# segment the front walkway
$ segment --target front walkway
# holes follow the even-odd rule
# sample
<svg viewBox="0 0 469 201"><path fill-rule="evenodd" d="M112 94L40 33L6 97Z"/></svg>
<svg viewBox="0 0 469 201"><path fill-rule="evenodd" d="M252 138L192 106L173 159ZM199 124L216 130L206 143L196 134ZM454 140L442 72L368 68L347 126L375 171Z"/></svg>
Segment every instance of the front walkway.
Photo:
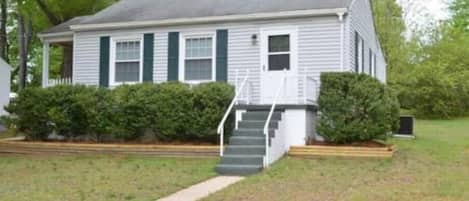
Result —
<svg viewBox="0 0 469 201"><path fill-rule="evenodd" d="M244 179L244 177L219 176L219 177L214 178L187 188L165 198L160 199L159 201L196 201L206 197L213 193L221 190L227 187Z"/></svg>

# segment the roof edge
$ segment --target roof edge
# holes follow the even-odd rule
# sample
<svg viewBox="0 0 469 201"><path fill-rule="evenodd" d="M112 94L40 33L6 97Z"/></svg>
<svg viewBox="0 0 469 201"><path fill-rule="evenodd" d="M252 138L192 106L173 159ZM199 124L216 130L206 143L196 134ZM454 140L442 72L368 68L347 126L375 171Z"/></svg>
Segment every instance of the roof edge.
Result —
<svg viewBox="0 0 469 201"><path fill-rule="evenodd" d="M260 13L248 14L237 15L215 16L206 17L186 18L170 19L160 20L144 21L128 22L110 23L88 24L84 24L74 25L70 26L72 31L94 31L110 29L133 28L142 28L154 26L182 25L191 24L201 24L205 23L226 22L244 21L253 20L258 20L279 19L301 17L323 16L326 15L335 15L338 13L347 13L349 8L334 8L332 9L319 9L299 10L295 11L273 12Z"/></svg>

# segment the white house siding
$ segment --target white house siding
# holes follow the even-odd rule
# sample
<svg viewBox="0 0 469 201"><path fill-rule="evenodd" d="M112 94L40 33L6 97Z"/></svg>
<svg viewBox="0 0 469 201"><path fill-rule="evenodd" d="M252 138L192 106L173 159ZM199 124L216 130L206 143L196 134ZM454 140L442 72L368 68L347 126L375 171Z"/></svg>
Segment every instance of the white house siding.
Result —
<svg viewBox="0 0 469 201"><path fill-rule="evenodd" d="M320 72L333 71L340 71L340 24L337 16L333 15L328 17L320 17L270 21L257 21L238 23L231 23L203 25L161 27L127 30L122 30L91 32L79 32L75 34L75 60L73 78L75 84L97 85L99 81L99 41L101 36L109 36L113 37L135 35L142 35L145 33L155 33L154 62L154 81L158 83L163 82L167 80L167 66L168 32L176 31L182 34L187 33L198 33L206 31L214 31L218 29L227 29L229 34L228 49L228 78L230 83L234 83L238 73L238 78L244 77L246 72L249 70L252 83L253 102L259 102L260 98L260 75L261 71L260 62L260 51L259 42L256 46L252 44L252 35L257 34L260 39L260 29L265 27L286 26L290 26L294 25L298 27L298 75L305 76L305 75L312 76L319 81Z"/></svg>
<svg viewBox="0 0 469 201"><path fill-rule="evenodd" d="M5 104L6 106L9 102L10 86L10 68L5 62L1 61L0 62L0 116L5 115L6 115L6 113L3 108L4 108Z"/></svg>
<svg viewBox="0 0 469 201"><path fill-rule="evenodd" d="M354 0L351 6L350 6L348 15L346 19L346 26L347 34L346 38L349 45L346 46L349 48L346 55L346 60L349 65L350 71L355 71L355 63L356 65L355 56L355 32L358 32L364 40L365 52L365 64L364 62L365 67L369 67L369 52L370 48L376 55L377 59L377 78L384 82L386 81L386 64L384 56L380 47L378 37L376 33L375 29L371 4L370 0Z"/></svg>

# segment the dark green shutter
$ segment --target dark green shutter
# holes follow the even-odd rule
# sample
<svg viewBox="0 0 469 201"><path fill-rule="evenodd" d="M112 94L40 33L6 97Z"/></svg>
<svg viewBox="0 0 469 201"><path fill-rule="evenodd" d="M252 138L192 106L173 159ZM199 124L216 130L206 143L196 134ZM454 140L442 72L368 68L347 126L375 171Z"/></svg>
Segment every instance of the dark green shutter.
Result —
<svg viewBox="0 0 469 201"><path fill-rule="evenodd" d="M168 35L168 81L178 81L179 79L179 32L170 32Z"/></svg>
<svg viewBox="0 0 469 201"><path fill-rule="evenodd" d="M217 30L217 34L216 57L216 81L220 81L225 82L228 80L228 30Z"/></svg>
<svg viewBox="0 0 469 201"><path fill-rule="evenodd" d="M109 76L110 56L110 37L106 36L107 37L101 37L100 40L100 59L99 76L100 80L99 81L99 85L102 87L109 87Z"/></svg>
<svg viewBox="0 0 469 201"><path fill-rule="evenodd" d="M144 50L143 69L143 81L146 82L153 82L153 72L154 52L154 34L150 33L152 34L145 34L144 37Z"/></svg>

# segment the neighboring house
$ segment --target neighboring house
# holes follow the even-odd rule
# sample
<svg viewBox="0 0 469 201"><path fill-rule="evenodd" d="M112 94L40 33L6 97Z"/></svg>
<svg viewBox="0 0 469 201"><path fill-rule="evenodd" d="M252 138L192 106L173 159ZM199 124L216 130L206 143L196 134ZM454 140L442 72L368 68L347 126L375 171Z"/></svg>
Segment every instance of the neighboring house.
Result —
<svg viewBox="0 0 469 201"><path fill-rule="evenodd" d="M11 69L10 65L0 58L0 116L7 115L7 114L4 110L4 106L8 105L10 97L10 83Z"/></svg>
<svg viewBox="0 0 469 201"><path fill-rule="evenodd" d="M92 16L79 17L45 31L40 36L44 44L44 65L43 84L45 88L50 83L48 73L50 45L73 45L73 77L63 79L78 84L108 87L143 82L160 83L170 81L179 81L191 84L217 81L228 82L236 87L239 92L235 107L237 119L235 135L230 140L230 145L224 149L222 162L217 168L219 172L235 174L255 172L279 159L292 145L305 145L308 139L321 138L315 134L316 102L318 94L320 73L325 72L349 72L366 73L386 82L386 63L375 30L370 0L162 0L122 0L114 5ZM269 130L270 136L266 141L263 128L268 116L272 116ZM276 113L269 113L274 104ZM270 146L265 146L267 140Z"/></svg>

